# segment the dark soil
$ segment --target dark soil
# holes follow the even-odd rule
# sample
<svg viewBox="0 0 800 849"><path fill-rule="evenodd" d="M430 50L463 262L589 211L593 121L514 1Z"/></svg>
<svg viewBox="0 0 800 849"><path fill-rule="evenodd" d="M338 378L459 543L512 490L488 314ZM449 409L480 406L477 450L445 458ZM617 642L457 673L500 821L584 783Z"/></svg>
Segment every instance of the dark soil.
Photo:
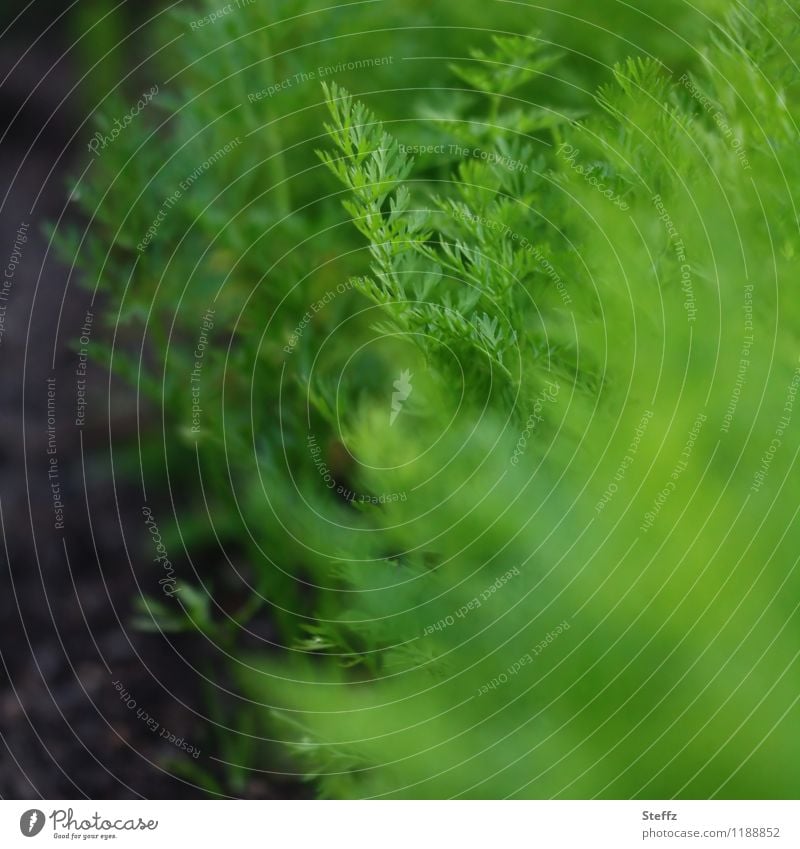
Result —
<svg viewBox="0 0 800 849"><path fill-rule="evenodd" d="M0 105L7 131L0 148L0 183L5 197L0 208L0 274L7 266L21 222L29 223L28 238L13 280L0 347L0 504L4 544L0 548L0 730L5 751L0 759L0 796L7 798L178 798L204 795L192 781L171 777L164 765L181 759L218 775L195 673L198 647L187 637L140 633L130 626L139 584L158 578L150 555L140 556L148 540L141 520L141 497L123 473L111 478L109 429L116 452L134 434L134 400L130 391L116 385L110 421L107 406L107 378L95 370L84 428L75 427L77 353L70 347L83 324L89 296L49 250L45 224L72 214L67 204L67 179L86 140L70 142L78 110L70 97L59 106L78 74L65 60L47 72L65 46L56 27L22 59L33 38L10 31L0 41ZM48 378L53 378L56 398L55 455L48 454L47 409ZM65 528L58 529L48 462L56 456ZM196 761L149 727L146 719L202 751ZM259 779L248 783L241 795L270 796L270 787ZM124 704L115 682L137 703L135 709Z"/></svg>

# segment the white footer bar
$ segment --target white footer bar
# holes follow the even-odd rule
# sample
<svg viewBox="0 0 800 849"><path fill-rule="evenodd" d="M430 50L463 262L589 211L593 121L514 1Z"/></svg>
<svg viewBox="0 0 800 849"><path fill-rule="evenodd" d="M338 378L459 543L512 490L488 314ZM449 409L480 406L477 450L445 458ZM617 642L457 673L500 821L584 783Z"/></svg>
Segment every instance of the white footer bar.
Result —
<svg viewBox="0 0 800 849"><path fill-rule="evenodd" d="M635 846L670 847L735 847L785 849L800 848L800 803L751 801L611 802L559 801L416 801L400 802L378 801L60 801L0 801L0 847L79 844L180 849L272 847L309 849L470 849L528 849L558 847L588 849L624 849Z"/></svg>

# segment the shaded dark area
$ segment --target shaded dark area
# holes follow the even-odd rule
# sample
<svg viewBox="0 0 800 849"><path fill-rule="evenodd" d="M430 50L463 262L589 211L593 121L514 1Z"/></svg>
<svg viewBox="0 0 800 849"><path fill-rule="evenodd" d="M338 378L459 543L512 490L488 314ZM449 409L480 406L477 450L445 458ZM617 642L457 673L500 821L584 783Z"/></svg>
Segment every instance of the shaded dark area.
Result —
<svg viewBox="0 0 800 849"><path fill-rule="evenodd" d="M138 515L137 496L125 482L113 482L110 469L107 401L101 392L108 379L94 367L83 428L75 427L77 355L73 346L86 317L90 296L48 248L47 223L71 214L67 201L67 175L75 168L85 144L86 128L74 139L81 112L77 93L69 94L80 74L73 55L54 64L67 50L79 19L93 4L76 4L38 39L30 27L49 11L56 17L64 4L36 4L37 16L25 15L3 35L0 56L0 107L4 131L0 153L0 183L4 188L0 219L0 254L3 270L18 247L0 344L0 495L5 543L0 561L0 647L1 651L0 726L5 750L0 759L0 795L7 798L66 797L121 798L202 796L202 789L170 776L163 767L182 752L168 737L175 737L202 749L198 764L209 769L201 722L195 714L201 702L187 664L192 662L191 647L177 635L141 634L130 626L142 565L125 546L142 539L141 529L121 531L119 515ZM126 390L115 385L112 424L115 447L134 433L135 400L120 404ZM48 435L48 388L55 393L55 430ZM118 681L136 702L136 709L126 706L113 682ZM6 6L0 26L5 27L23 5ZM59 529L54 485L64 506L64 529ZM136 710L158 719L155 732ZM57 461L57 476L50 476L52 457ZM27 241L20 244L20 227Z"/></svg>

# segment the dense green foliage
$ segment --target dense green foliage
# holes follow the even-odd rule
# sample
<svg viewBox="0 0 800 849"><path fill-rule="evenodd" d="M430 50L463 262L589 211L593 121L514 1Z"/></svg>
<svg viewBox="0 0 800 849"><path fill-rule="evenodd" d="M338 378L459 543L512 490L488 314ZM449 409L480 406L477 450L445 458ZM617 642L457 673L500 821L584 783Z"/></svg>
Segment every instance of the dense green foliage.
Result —
<svg viewBox="0 0 800 849"><path fill-rule="evenodd" d="M797 455L798 307L789 287L796 276L800 27L795 5L769 0L745 5L718 25L719 3L687 16L683 5L659 3L659 18L682 27L674 34L617 3L596 4L616 35L516 4L497 4L488 29L485 11L441 3L446 24L433 24L422 4L316 12L306 3L287 4L281 25L255 6L191 32L187 11L163 27L181 29L180 64L149 110L98 157L82 185L80 202L92 221L88 239L65 248L107 293L116 338L109 363L138 385L163 425L136 445L149 495L169 484L177 507L172 545L187 553L175 598L141 605L150 627L201 630L235 682L238 701L220 743L243 768L308 776L324 796L793 797L799 780L797 502L792 476ZM250 620L268 613L277 630L269 645L243 639ZM311 69L390 56L394 61L296 80ZM193 574L193 556L218 549L218 574ZM262 99L247 97L283 80L291 83Z"/></svg>

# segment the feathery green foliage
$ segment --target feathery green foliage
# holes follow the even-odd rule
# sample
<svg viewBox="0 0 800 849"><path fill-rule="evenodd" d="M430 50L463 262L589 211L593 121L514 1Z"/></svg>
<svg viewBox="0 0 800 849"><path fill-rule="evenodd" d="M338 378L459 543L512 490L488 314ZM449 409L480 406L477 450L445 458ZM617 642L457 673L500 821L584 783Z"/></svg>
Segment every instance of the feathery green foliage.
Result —
<svg viewBox="0 0 800 849"><path fill-rule="evenodd" d="M463 31L444 33L446 64L372 69L378 80L293 84L291 118L249 101L247 94L302 67L290 14L285 29L234 16L187 47L179 97L166 101L170 157L132 132L103 158L81 204L96 215L92 239L80 249L90 284L102 278L121 326L137 327L146 353L108 358L165 410L168 482L203 488L180 512L174 536L191 553L220 542L226 553L218 575L180 578L189 591L176 613L151 602L140 613L157 627L198 629L220 647L242 702L226 720L239 769L303 775L328 797L791 797L798 782L798 524L791 476L796 458L797 306L789 285L797 276L798 24L793 7L770 0L741 6L721 27L691 15L681 20L699 55L647 30L634 57L631 39L591 54L617 62L598 88L576 51L587 43L588 24L568 37L558 9L540 18L509 8L485 47L465 56ZM136 248L163 203L196 164L237 137L243 142L219 159L168 213L145 251ZM202 368L202 425L194 432L188 390L202 314L213 304L216 312ZM278 631L272 645L255 648L239 632L265 611ZM373 56L397 49L390 33L373 34L365 22ZM248 589L234 612L217 602L218 590ZM267 739L263 746L236 747L250 733ZM414 3L399 19L428 20ZM321 11L301 23L319 29L327 19Z"/></svg>

